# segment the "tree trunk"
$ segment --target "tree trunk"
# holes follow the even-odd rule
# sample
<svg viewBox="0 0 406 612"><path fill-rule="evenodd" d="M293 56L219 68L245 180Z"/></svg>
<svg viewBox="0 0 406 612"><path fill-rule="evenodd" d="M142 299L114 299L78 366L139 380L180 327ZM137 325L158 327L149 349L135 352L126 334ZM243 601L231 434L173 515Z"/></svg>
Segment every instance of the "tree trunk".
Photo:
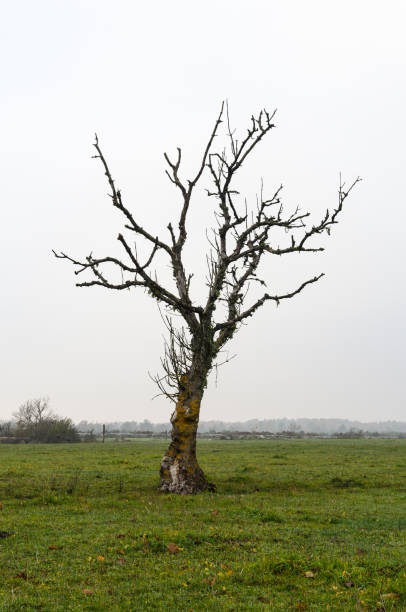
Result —
<svg viewBox="0 0 406 612"><path fill-rule="evenodd" d="M184 377L182 390L180 390L175 410L171 417L172 429L171 435L172 441L166 454L161 461L160 475L161 481L159 487L161 491L182 494L193 494L204 491L215 491L215 486L207 481L205 476L196 459L196 437L202 396L204 384L203 378L195 382L190 382Z"/></svg>

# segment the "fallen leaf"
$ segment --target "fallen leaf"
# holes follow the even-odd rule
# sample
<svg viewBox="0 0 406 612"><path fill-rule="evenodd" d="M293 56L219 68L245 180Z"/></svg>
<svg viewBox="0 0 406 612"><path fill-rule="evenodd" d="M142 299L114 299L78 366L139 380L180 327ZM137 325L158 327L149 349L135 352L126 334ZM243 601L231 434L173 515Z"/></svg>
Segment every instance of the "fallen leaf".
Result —
<svg viewBox="0 0 406 612"><path fill-rule="evenodd" d="M180 549L178 545L173 542L171 542L167 545L167 549L170 553L174 554L178 553Z"/></svg>
<svg viewBox="0 0 406 612"><path fill-rule="evenodd" d="M303 573L306 578L312 578L313 580L314 576L314 573L311 571L307 571Z"/></svg>
<svg viewBox="0 0 406 612"><path fill-rule="evenodd" d="M17 573L17 577L20 578L24 580L28 580L28 576L27 572L24 571Z"/></svg>
<svg viewBox="0 0 406 612"><path fill-rule="evenodd" d="M49 545L48 548L50 550L58 550L62 547L61 546L53 545Z"/></svg>
<svg viewBox="0 0 406 612"><path fill-rule="evenodd" d="M258 596L257 600L263 603L269 604L270 602L270 600L262 596Z"/></svg>
<svg viewBox="0 0 406 612"><path fill-rule="evenodd" d="M382 598L385 599L391 599L395 597L395 593L393 592L389 592L391 593L382 594Z"/></svg>
<svg viewBox="0 0 406 612"><path fill-rule="evenodd" d="M125 535L123 534L119 534L116 536L118 539L122 539L125 538Z"/></svg>
<svg viewBox="0 0 406 612"><path fill-rule="evenodd" d="M212 515L214 516L218 516L219 512L219 510L214 510L213 512L212 510Z"/></svg>
<svg viewBox="0 0 406 612"><path fill-rule="evenodd" d="M105 557L101 555L98 555L96 558L98 559L96 560L101 562L105 560Z"/></svg>
<svg viewBox="0 0 406 612"><path fill-rule="evenodd" d="M95 592L89 589L83 589L82 593L87 596L87 595L91 595Z"/></svg>

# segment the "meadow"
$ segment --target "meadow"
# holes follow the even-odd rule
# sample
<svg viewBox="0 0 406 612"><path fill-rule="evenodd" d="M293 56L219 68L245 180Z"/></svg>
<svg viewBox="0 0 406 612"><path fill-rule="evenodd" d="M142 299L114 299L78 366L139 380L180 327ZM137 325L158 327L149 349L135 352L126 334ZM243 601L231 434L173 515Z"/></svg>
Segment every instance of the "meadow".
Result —
<svg viewBox="0 0 406 612"><path fill-rule="evenodd" d="M200 464L217 487L217 492L187 497L160 494L157 490L159 461L168 442L164 440L57 445L0 445L0 610L38 610L63 612L77 610L136 611L151 610L184 612L210 611L281 610L382 611L406 610L406 440L289 440L221 441L200 440L198 444Z"/></svg>

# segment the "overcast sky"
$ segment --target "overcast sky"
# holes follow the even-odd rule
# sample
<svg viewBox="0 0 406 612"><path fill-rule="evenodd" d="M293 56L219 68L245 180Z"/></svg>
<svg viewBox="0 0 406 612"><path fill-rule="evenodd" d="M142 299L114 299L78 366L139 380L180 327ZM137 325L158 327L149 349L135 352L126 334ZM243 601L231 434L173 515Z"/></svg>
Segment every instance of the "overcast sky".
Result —
<svg viewBox="0 0 406 612"><path fill-rule="evenodd" d="M100 256L119 253L116 239L122 221L107 197L107 186L99 163L91 158L93 136L96 131L125 200L141 224L166 239L166 225L179 209L177 194L165 176L163 153L183 147L184 177L195 168L223 98L229 99L233 126L243 133L253 112L277 108L276 127L248 163L238 183L252 204L261 176L268 191L283 182L287 210L299 204L318 220L323 210L336 204L339 171L349 182L359 174L364 179L347 201L345 212L330 237L323 237L324 255L289 256L276 263L270 260L265 274L272 290L286 290L324 270L326 277L293 300L266 305L235 338L229 349L238 356L218 372L217 388L213 374L202 406L201 419L243 420L248 418L341 417L368 420L406 419L404 393L405 349L405 112L406 6L403 0L333 0L167 1L136 2L129 0L18 0L3 4L0 26L1 68L1 192L0 418L7 418L26 399L49 395L54 411L74 419L167 421L172 408L165 399L150 400L157 392L147 373L158 371L164 331L155 302L142 293L76 288L72 265L52 258L51 249L60 249L78 257L93 253ZM205 254L204 228L211 220L212 201L204 198L203 184L190 220L192 245L187 252L187 268L197 270L195 289L198 296Z"/></svg>

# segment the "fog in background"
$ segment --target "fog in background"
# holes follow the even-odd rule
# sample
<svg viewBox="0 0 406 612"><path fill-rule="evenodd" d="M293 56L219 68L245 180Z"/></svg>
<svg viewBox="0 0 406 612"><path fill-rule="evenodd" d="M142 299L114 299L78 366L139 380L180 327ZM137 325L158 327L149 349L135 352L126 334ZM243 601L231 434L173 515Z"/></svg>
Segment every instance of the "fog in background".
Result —
<svg viewBox="0 0 406 612"><path fill-rule="evenodd" d="M163 154L182 146L185 178L195 170L223 99L228 98L233 126L243 134L252 113L277 108L276 127L251 157L236 183L252 205L262 176L267 193L283 182L286 211L299 206L310 210L316 223L325 209L336 205L339 171L348 182L360 175L364 179L347 201L345 211L330 237L321 237L326 253L268 258L265 272L270 292L285 291L323 271L327 276L291 301L266 304L228 346L238 356L219 370L217 388L212 374L202 408L202 420L228 420L337 417L367 421L405 419L404 403L405 331L404 235L406 224L405 187L405 2L289 0L136 2L119 0L17 1L4 4L0 26L1 63L1 185L0 418L8 418L28 397L49 396L54 411L77 420L167 422L171 406L161 398L150 401L157 391L147 374L159 371L164 330L155 302L142 292L110 292L103 288L78 289L71 264L54 259L50 251L57 248L77 257L121 254L116 238L122 226L119 213L111 205L105 178L91 146L96 131L117 183L137 220L153 234L168 240L167 223L179 212L179 197L165 175ZM205 227L213 223L212 200L205 197L206 178L191 211L187 269L197 271L192 284L194 298L204 295ZM160 277L169 275L164 262Z"/></svg>

